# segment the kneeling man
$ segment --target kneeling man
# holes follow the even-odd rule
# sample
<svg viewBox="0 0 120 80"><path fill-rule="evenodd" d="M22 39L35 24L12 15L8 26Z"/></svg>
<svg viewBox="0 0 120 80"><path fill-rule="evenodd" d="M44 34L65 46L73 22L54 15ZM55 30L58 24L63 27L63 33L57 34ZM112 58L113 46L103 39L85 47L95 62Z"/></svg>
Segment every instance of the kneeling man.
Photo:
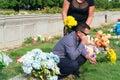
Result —
<svg viewBox="0 0 120 80"><path fill-rule="evenodd" d="M86 55L85 46L87 44L88 40L87 34L88 35L90 31L90 27L87 24L83 23L81 24L80 24L76 27L75 31L72 32L60 39L57 43L52 50L53 53L59 56L60 60L60 64L59 62L58 66L60 69L60 73L62 73L58 76L60 77L64 77L70 75L68 74L73 74L79 77L80 77L79 69L81 65L82 65L87 61L85 60L89 60L93 65L94 63L95 65L96 61L93 57L92 59L87 53Z"/></svg>

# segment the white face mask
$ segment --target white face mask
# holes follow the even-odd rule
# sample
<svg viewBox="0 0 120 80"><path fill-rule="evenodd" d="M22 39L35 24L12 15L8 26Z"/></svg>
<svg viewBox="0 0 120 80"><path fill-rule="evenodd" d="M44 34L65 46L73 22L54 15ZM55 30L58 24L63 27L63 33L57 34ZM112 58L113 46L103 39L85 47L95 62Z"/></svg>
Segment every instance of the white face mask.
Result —
<svg viewBox="0 0 120 80"><path fill-rule="evenodd" d="M86 35L88 36L84 36L80 39L82 39L86 37L88 38L88 40L87 44L89 44L91 39L90 35Z"/></svg>
<svg viewBox="0 0 120 80"><path fill-rule="evenodd" d="M87 35L88 39L88 43L87 44L91 43L90 42L90 38L91 40L90 35Z"/></svg>

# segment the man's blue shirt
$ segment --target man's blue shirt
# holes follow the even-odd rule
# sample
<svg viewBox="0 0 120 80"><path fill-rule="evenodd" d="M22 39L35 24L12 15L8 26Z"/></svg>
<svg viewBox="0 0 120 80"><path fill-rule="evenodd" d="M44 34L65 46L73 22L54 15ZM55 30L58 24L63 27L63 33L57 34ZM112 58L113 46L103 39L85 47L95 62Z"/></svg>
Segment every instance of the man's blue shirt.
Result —
<svg viewBox="0 0 120 80"><path fill-rule="evenodd" d="M84 57L86 55L85 46L81 43L80 42L77 38L76 32L74 31L69 34L60 39L57 43L52 50L53 53L57 55L61 58L67 58L65 57L72 59L70 60L75 60L81 53Z"/></svg>

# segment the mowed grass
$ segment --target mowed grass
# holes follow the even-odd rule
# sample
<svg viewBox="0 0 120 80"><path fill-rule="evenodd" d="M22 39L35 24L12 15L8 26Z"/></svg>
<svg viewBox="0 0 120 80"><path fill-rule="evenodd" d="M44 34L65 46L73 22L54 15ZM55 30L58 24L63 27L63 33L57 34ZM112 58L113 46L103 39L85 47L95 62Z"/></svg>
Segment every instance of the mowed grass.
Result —
<svg viewBox="0 0 120 80"><path fill-rule="evenodd" d="M83 66L82 66L81 70L82 74L82 77L78 79L75 80L119 80L120 78L119 79L120 73L119 74L120 70L119 68L120 66L120 62L118 59L116 65L113 65L108 62L97 63L96 65L93 65L88 62Z"/></svg>
<svg viewBox="0 0 120 80"><path fill-rule="evenodd" d="M117 55L117 61L115 65L110 63L111 62L106 61L108 62L102 61L104 62L96 62L98 63L94 65L89 63L88 61L80 68L81 74L82 72L82 77L80 78L75 78L75 80L120 80L120 69L119 69L120 67L120 38L110 39L110 43L111 49L112 47L115 51ZM11 59L12 57L13 62L9 64L9 66L3 70L0 74L0 80L7 80L13 77L18 75L23 74L23 72L22 67L21 69L22 64L16 62L17 57L21 56L25 54L26 54L26 52L36 48L38 48L44 51L45 52L50 52L52 48L53 48L57 41L53 41L55 42L40 43L32 45L31 45L20 47L19 48L6 51L6 52L10 57ZM110 32L111 27L113 27L113 24L111 24L100 28L92 29L91 31L91 35L93 35L99 30L103 30L104 33L109 33L113 35L115 35L114 33ZM119 44L116 44L116 40L117 42L118 40ZM70 80L66 78L65 78L65 80Z"/></svg>

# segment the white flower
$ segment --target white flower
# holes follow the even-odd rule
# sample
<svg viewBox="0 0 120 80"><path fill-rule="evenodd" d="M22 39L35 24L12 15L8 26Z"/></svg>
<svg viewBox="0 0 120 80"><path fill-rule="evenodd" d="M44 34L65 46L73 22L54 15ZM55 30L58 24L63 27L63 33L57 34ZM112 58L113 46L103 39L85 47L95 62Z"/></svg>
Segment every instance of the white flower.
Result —
<svg viewBox="0 0 120 80"><path fill-rule="evenodd" d="M25 73L27 74L31 74L31 72L33 68L30 66L28 67L24 66L22 67Z"/></svg>
<svg viewBox="0 0 120 80"><path fill-rule="evenodd" d="M48 80L58 80L58 76L53 76L47 79Z"/></svg>
<svg viewBox="0 0 120 80"><path fill-rule="evenodd" d="M40 62L33 61L35 62L32 63L32 67L36 69L37 70L38 70L42 67L41 66Z"/></svg>
<svg viewBox="0 0 120 80"><path fill-rule="evenodd" d="M36 55L31 53L32 52L27 52L27 54L26 54L19 59L18 61L23 63L28 61L32 63L33 61L33 57Z"/></svg>
<svg viewBox="0 0 120 80"><path fill-rule="evenodd" d="M32 53L35 54L39 54L38 55L42 53L42 50L38 49L34 49L30 52Z"/></svg>
<svg viewBox="0 0 120 80"><path fill-rule="evenodd" d="M23 63L23 67L22 67L24 72L27 74L30 74L33 68L32 67L31 62L28 61L30 60L27 61Z"/></svg>
<svg viewBox="0 0 120 80"><path fill-rule="evenodd" d="M5 65L8 66L11 61L12 63L12 59L8 56L6 55L2 52L0 52L0 61L1 63L3 58L3 60Z"/></svg>
<svg viewBox="0 0 120 80"><path fill-rule="evenodd" d="M42 53L42 54L38 56L40 57L42 61L46 61L47 60L47 56L46 53Z"/></svg>
<svg viewBox="0 0 120 80"><path fill-rule="evenodd" d="M12 63L12 59L5 55L4 54L4 59L5 65L7 65L8 66L11 61Z"/></svg>
<svg viewBox="0 0 120 80"><path fill-rule="evenodd" d="M33 38L35 40L33 41L37 41L37 37Z"/></svg>
<svg viewBox="0 0 120 80"><path fill-rule="evenodd" d="M33 49L32 51L28 52L26 53L28 54L26 54L19 59L19 61L23 63L23 67L22 67L24 72L27 74L31 74L32 70L36 70L37 71L37 70L42 71L38 74L37 72L35 73L39 75L38 76L42 75L40 76L46 75L48 76L46 76L47 80L57 80L58 79L56 75L59 74L60 74L59 69L57 66L57 62L58 64L59 62L60 61L58 56L53 54L52 52L50 53L42 52L42 50L38 49ZM53 74L54 72L54 75L51 75L51 72Z"/></svg>
<svg viewBox="0 0 120 80"><path fill-rule="evenodd" d="M49 55L56 63L59 63L60 61L59 57L51 52Z"/></svg>
<svg viewBox="0 0 120 80"><path fill-rule="evenodd" d="M43 37L40 35L37 36L40 37L40 41L45 41L45 37Z"/></svg>
<svg viewBox="0 0 120 80"><path fill-rule="evenodd" d="M55 64L54 60L50 59L51 60L48 60L45 62L46 66L46 68L51 69L53 68Z"/></svg>

